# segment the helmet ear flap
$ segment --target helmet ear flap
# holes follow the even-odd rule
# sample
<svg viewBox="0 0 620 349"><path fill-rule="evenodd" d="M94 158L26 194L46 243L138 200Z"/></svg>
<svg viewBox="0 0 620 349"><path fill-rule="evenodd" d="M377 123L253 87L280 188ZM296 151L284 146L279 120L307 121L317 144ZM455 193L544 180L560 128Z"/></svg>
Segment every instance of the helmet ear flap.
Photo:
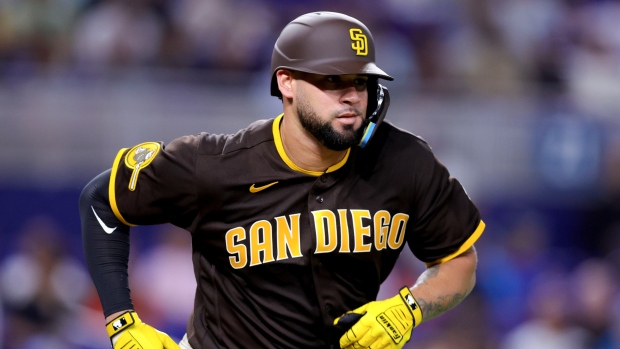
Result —
<svg viewBox="0 0 620 349"><path fill-rule="evenodd" d="M276 75L276 74L277 71L272 74L272 76L270 89L271 91L271 95L276 97L282 100L282 95L279 89L277 80Z"/></svg>
<svg viewBox="0 0 620 349"><path fill-rule="evenodd" d="M378 79L375 77L369 76L367 83L368 98L368 102L366 116L367 121L376 109L377 107L377 102L378 84L379 86Z"/></svg>
<svg viewBox="0 0 620 349"><path fill-rule="evenodd" d="M367 116L366 121L366 127L363 135L359 143L360 148L364 148L375 133L379 125L385 117L390 103L390 98L388 89L384 86L377 83L376 86L374 98L370 94L370 89L369 92L369 99ZM370 102L374 100L374 104ZM371 89L371 86L367 87Z"/></svg>

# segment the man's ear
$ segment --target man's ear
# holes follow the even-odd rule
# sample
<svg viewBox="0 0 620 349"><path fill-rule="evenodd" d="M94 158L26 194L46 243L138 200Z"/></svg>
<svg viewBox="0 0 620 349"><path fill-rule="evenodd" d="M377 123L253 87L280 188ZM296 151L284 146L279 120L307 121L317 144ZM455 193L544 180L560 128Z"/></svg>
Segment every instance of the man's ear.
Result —
<svg viewBox="0 0 620 349"><path fill-rule="evenodd" d="M281 69L276 72L276 80L278 84L278 87L281 93L283 98L293 98L292 86L294 78L293 76L293 72L285 69Z"/></svg>

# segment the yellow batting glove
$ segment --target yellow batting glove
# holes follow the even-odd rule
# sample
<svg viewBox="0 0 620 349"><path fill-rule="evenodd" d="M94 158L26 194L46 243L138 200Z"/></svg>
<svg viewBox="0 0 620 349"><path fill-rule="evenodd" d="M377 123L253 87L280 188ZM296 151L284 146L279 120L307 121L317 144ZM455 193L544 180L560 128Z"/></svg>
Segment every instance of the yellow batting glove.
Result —
<svg viewBox="0 0 620 349"><path fill-rule="evenodd" d="M136 312L125 312L107 324L106 328L112 342L113 349L180 349L176 342L166 334L157 330L141 321Z"/></svg>
<svg viewBox="0 0 620 349"><path fill-rule="evenodd" d="M370 302L352 311L345 314L355 314L364 315L340 338L339 343L341 348L370 348L374 349L395 348L401 349L409 340L413 329L422 322L422 312L417 302L411 293L408 287L403 287L396 296L382 301L376 301ZM334 325L337 325L339 320L343 318L344 315L334 320Z"/></svg>

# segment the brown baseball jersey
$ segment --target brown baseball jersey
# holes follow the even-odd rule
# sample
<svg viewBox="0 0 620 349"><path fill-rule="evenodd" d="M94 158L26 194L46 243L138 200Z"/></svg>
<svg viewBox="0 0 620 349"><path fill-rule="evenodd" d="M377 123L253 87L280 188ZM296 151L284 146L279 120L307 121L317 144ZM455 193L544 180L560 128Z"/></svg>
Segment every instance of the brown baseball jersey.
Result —
<svg viewBox="0 0 620 349"><path fill-rule="evenodd" d="M109 193L112 208L118 218L127 224L142 225L170 222L192 233L194 267L197 284L194 310L188 325L189 342L194 349L223 348L326 348L332 340L330 333L335 318L376 298L380 285L387 277L406 243L418 259L429 264L449 260L472 246L484 229L479 213L457 180L451 177L423 140L385 121L366 148L350 148L343 160L322 172L309 171L296 166L285 153L279 131L281 115L275 119L259 121L233 135L203 134L178 138L168 144L149 142L119 152L113 165Z"/></svg>

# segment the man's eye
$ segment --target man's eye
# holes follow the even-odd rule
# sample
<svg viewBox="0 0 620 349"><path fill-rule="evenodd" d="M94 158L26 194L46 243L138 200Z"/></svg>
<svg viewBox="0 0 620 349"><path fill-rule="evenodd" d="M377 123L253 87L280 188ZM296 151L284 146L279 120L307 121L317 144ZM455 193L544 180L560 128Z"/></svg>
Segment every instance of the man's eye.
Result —
<svg viewBox="0 0 620 349"><path fill-rule="evenodd" d="M361 91L365 91L363 90L367 89L368 80L366 79L356 79L354 82L356 90Z"/></svg>

